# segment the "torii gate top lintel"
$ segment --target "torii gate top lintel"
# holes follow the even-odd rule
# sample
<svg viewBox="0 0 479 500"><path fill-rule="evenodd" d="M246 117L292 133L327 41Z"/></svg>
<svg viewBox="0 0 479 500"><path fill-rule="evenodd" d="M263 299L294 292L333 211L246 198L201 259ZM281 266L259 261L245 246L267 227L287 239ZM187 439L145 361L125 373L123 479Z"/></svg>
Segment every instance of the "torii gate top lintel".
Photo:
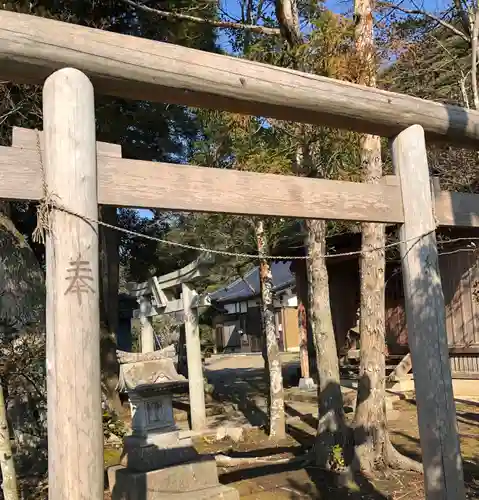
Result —
<svg viewBox="0 0 479 500"><path fill-rule="evenodd" d="M214 261L214 256L208 252L203 252L199 257L182 268L171 272L161 276L154 276L145 282L139 283L128 283L127 286L130 296L136 297L140 305L140 310L136 312L135 317L142 313L148 316L153 316L166 313L179 312L183 310L183 301L172 298L168 290L187 283L192 283L198 279L206 275L210 267ZM196 307L205 306L209 305L209 300L206 296L197 299L194 305Z"/></svg>
<svg viewBox="0 0 479 500"><path fill-rule="evenodd" d="M148 280L140 283L130 282L126 285L129 295L135 297L139 297L151 294L152 286L160 285L161 289L165 289L180 285L183 283L192 283L198 278L204 276L214 261L213 255L208 252L203 252L199 257L182 268L160 276L154 276Z"/></svg>

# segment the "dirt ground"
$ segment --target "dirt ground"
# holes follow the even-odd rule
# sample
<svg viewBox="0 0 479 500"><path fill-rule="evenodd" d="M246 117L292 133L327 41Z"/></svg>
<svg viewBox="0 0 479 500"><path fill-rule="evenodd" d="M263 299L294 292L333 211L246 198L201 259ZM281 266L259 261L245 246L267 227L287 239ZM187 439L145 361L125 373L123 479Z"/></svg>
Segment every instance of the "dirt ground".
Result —
<svg viewBox="0 0 479 500"><path fill-rule="evenodd" d="M355 484L351 484L346 487L340 485L336 475L326 473L312 466L303 467L300 463L288 465L251 465L244 467L219 469L221 483L235 487L239 492L242 500L264 500L335 499L418 500L424 498L423 480L422 475L390 471L371 477L357 476ZM202 453L223 453L236 457L275 455L279 458L296 456L303 453L303 446L309 446L314 438L316 419L306 414L303 419L288 425L288 434L287 439L272 443L262 428L254 428L247 432L243 441L236 443L228 439L216 442L211 438L199 438L195 440L196 449ZM469 404L459 403L457 410L468 498L473 499L479 498L479 404ZM400 416L389 424L392 441L400 451L413 458L420 458L420 452L415 403L411 399L394 404ZM118 452L112 451L105 456L107 466L117 462Z"/></svg>
<svg viewBox="0 0 479 500"><path fill-rule="evenodd" d="M286 390L286 410L288 415L287 438L279 442L271 442L265 432L265 387L262 375L262 358L242 356L212 360L206 365L206 373L215 390L208 403L209 425L233 425L237 422L249 422L254 426L244 434L244 439L236 443L228 439L217 442L212 437L196 438L195 445L200 453L224 453L230 456L243 457L275 455L279 458L303 455L305 447L310 447L313 442L317 420L314 402L298 403L289 399L293 391L292 387ZM326 473L312 466L298 462L290 465L264 465L254 464L239 468L219 469L221 483L235 487L239 492L242 500L295 499L372 499L415 500L424 498L422 475L390 471L371 477L358 476L348 487L341 486L337 475ZM468 498L479 498L479 404L472 401L457 401L457 413ZM415 401L411 398L394 402L394 419L389 422L392 442L401 452L413 458L420 459L420 450ZM187 401L177 401L175 414L181 425L187 425ZM294 356L285 360L285 387L295 368ZM118 451L106 450L105 465L111 465L118 462Z"/></svg>
<svg viewBox="0 0 479 500"><path fill-rule="evenodd" d="M391 471L372 477L357 476L355 485L351 485L347 488L339 485L337 476L323 472L311 466L296 465L249 466L244 468L220 470L220 482L237 488L243 500L290 499L368 499L415 500L424 498L423 479L421 475ZM310 417L292 425L288 425L288 438L281 442L273 445L262 430L255 430L248 433L246 440L236 444L229 441L214 443L204 439L197 442L198 449L206 453L222 452L234 456L268 455L278 453L278 457L295 455L301 453L302 445L309 445L314 437L314 428L315 420ZM478 452L479 424L479 407L474 404L458 404L459 431L461 435L461 443L468 494L468 498L479 498L479 456ZM400 401L394 405L400 416L390 424L391 437L393 442L400 451L413 458L420 458L419 435L417 425L415 401Z"/></svg>

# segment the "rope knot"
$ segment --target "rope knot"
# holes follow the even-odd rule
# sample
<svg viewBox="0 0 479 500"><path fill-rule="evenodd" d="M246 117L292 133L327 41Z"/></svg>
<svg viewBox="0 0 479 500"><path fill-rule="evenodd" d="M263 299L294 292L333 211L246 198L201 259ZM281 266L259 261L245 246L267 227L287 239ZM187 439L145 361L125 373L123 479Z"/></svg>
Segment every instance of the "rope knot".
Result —
<svg viewBox="0 0 479 500"><path fill-rule="evenodd" d="M37 151L39 155L42 181L43 196L37 208L37 223L32 235L32 238L35 243L45 243L45 237L47 232L51 232L52 228L51 214L54 209L58 208L57 197L54 193L49 192L47 184L42 154L40 132L36 128L36 141Z"/></svg>
<svg viewBox="0 0 479 500"><path fill-rule="evenodd" d="M35 243L45 243L45 239L46 233L50 233L52 229L52 222L51 215L54 209L58 208L57 199L58 198L54 193L46 192L43 198L41 199L37 208L37 223L33 233L32 238Z"/></svg>

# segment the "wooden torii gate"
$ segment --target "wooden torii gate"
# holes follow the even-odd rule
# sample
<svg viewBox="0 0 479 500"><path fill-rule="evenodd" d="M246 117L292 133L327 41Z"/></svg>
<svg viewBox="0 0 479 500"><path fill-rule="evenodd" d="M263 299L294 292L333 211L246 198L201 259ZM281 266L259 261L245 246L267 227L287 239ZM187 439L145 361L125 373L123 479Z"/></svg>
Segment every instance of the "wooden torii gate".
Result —
<svg viewBox="0 0 479 500"><path fill-rule="evenodd" d="M401 224L401 253L408 332L413 365L427 500L464 500L465 493L445 324L445 311L434 230L437 224L448 226L479 227L479 196L471 194L439 192L432 201L426 151L426 138L479 150L479 112L254 62L17 13L0 11L0 78L18 83L43 84L44 152L0 147L0 198L14 200L40 200L51 209L46 246L49 497L53 500L103 499L103 478L99 346L98 242L98 204L249 215L378 222ZM124 98L165 102L308 123L381 135L390 139L396 183L366 184L128 160L97 154L93 84L97 92Z"/></svg>
<svg viewBox="0 0 479 500"><path fill-rule="evenodd" d="M192 285L198 278L206 275L209 267L213 262L212 254L204 253L194 261L180 269L161 276L155 276L142 283L128 283L127 288L130 295L138 300L140 306L138 310L134 311L134 315L140 319L141 327L141 349L143 353L155 351L155 341L153 328L150 318L161 314L170 314L182 312L184 321L187 352L188 374L191 418L192 429L198 431L204 429L206 422L203 373L198 318L198 308L210 306L210 301L208 297L198 295ZM181 297L177 298L179 288Z"/></svg>

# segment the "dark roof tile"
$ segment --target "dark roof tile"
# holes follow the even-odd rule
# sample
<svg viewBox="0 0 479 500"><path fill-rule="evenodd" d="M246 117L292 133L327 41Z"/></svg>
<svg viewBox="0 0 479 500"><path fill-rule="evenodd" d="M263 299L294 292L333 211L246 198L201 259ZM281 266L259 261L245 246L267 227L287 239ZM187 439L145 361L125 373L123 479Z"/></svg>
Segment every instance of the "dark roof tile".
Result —
<svg viewBox="0 0 479 500"><path fill-rule="evenodd" d="M259 267L255 267L244 276L244 280L240 278L232 282L228 285L210 294L211 301L219 302L227 302L250 298L260 294L259 278ZM290 266L291 262L278 261L271 264L273 279L273 284L274 290L282 286L290 283L294 283L294 276L290 270Z"/></svg>

